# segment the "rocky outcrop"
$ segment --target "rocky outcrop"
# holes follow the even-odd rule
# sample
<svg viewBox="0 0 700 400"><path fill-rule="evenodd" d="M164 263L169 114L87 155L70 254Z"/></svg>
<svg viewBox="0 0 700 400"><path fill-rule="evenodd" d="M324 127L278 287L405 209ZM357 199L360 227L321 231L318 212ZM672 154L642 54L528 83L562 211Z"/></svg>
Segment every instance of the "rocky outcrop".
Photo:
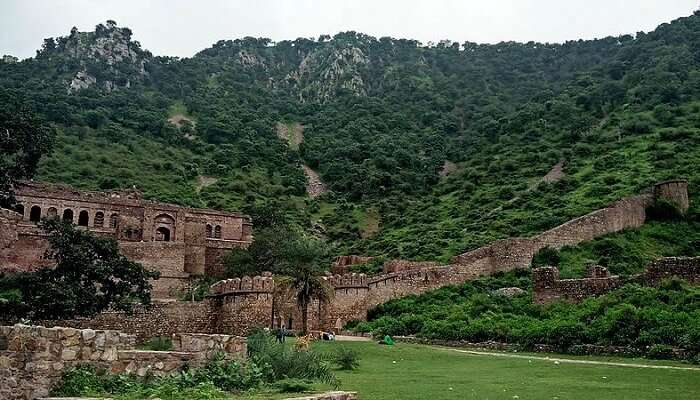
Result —
<svg viewBox="0 0 700 400"><path fill-rule="evenodd" d="M42 58L57 64L56 69L70 74L66 81L69 92L76 92L95 85L106 91L111 91L129 87L135 82L143 80L147 76L146 65L151 57L150 53L142 50L139 43L131 40L132 31L125 27L119 28L114 21L107 21L106 25L97 25L94 32L80 32L77 28L73 28L69 36L46 40L43 49L37 54L37 58Z"/></svg>
<svg viewBox="0 0 700 400"><path fill-rule="evenodd" d="M357 96L363 96L367 94L367 89L361 73L362 69L369 64L369 58L357 47L328 48L317 52L312 52L304 58L296 70L287 75L285 81L291 83L299 92L298 96L300 101L305 102L312 101L325 102L335 97L335 93L339 90L346 90Z"/></svg>

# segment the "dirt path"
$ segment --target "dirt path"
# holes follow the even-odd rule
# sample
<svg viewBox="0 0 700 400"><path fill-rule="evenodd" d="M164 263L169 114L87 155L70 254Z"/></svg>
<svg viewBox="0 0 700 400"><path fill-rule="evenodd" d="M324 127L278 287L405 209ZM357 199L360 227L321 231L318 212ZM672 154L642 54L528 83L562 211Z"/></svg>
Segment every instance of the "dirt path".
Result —
<svg viewBox="0 0 700 400"><path fill-rule="evenodd" d="M557 363L585 364L594 365L599 365L614 366L634 368L665 369L698 371L700 373L700 368L696 367L681 367L675 366L657 365L630 363L614 362L561 358L536 356L528 355L479 351L459 349L440 347L433 347L436 349L455 352L472 355L522 359L545 361Z"/></svg>
<svg viewBox="0 0 700 400"><path fill-rule="evenodd" d="M368 337L354 336L336 335L335 338L336 341L345 341L356 342L354 341L361 342L369 342L373 339Z"/></svg>

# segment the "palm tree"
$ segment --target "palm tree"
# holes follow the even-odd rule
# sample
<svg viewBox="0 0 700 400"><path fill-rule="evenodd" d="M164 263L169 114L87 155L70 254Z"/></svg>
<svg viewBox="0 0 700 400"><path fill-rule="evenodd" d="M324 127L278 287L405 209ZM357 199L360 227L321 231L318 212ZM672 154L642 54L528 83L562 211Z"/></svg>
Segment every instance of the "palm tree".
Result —
<svg viewBox="0 0 700 400"><path fill-rule="evenodd" d="M285 247L285 259L288 264L284 269L283 274L276 282L278 293L282 293L294 298L302 314L302 333L306 335L308 328L308 306L314 299L322 302L327 301L332 297L333 291L329 284L323 279L323 271L319 264L326 254L325 246L319 241L305 238L301 238L290 241Z"/></svg>

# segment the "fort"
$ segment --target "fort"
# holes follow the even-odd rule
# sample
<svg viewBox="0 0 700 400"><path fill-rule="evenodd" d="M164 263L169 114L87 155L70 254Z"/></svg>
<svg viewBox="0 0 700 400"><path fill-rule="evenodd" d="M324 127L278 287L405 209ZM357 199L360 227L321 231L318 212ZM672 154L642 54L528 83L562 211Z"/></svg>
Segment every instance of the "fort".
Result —
<svg viewBox="0 0 700 400"><path fill-rule="evenodd" d="M121 250L127 257L161 273L161 278L154 282L153 297L168 298L190 277L199 275L220 276L223 272L221 257L233 248L247 247L252 241L252 223L249 217L241 214L205 209L191 208L147 200L137 191L110 191L104 192L80 191L64 186L27 182L17 188L15 195L18 205L14 212L0 209L0 265L3 271L29 271L51 263L43 257L48 246L46 237L37 224L43 218L60 218L102 236L112 237L118 241Z"/></svg>
<svg viewBox="0 0 700 400"><path fill-rule="evenodd" d="M657 184L645 193L621 199L605 207L570 221L533 237L504 239L455 257L450 265L442 266L436 264L391 261L384 268L392 271L373 276L358 274L342 274L330 275L325 278L334 291L334 297L328 302L315 302L309 306L308 325L310 329L339 330L349 321L366 319L368 310L389 300L449 285L459 284L471 279L517 268L528 268L535 253L545 247L559 248L589 240L602 235L640 226L646 221L646 208L659 199L675 203L683 213L688 209L687 182L676 180ZM132 315L116 312L106 312L94 318L65 321L39 321L48 326L59 325L86 328L123 330L142 338L188 332L245 335L254 327L277 327L283 325L292 330L301 327L301 313L293 299L285 298L276 292L272 274L223 280L212 285L207 299L200 302L184 302L180 301L156 302L151 308L138 310ZM617 278L607 276L603 269L593 268L591 274L592 283L561 283L554 268L534 272L535 286L546 291L536 289L536 301L543 302L556 298L569 299L577 296L568 294L566 286L574 285L579 296L589 296L602 293L618 285ZM650 281L652 276L678 276L697 281L698 268L668 261L661 261L665 269L653 267L645 275L645 281ZM336 258L336 266L345 267L357 262L366 263L370 258L355 256Z"/></svg>

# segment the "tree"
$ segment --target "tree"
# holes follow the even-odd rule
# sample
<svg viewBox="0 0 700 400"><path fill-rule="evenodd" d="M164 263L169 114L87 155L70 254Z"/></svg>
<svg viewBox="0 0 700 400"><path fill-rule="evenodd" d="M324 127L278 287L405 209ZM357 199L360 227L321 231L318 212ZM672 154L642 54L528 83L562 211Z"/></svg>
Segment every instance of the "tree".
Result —
<svg viewBox="0 0 700 400"><path fill-rule="evenodd" d="M283 276L278 279L276 286L279 293L294 297L302 315L302 333L306 334L308 330L308 306L315 299L322 302L327 301L332 297L333 293L332 289L322 277L323 270L320 266L328 253L322 242L302 237L288 243L285 247L283 254L287 264Z"/></svg>
<svg viewBox="0 0 700 400"><path fill-rule="evenodd" d="M36 171L41 156L49 152L52 146L54 134L54 129L38 117L25 103L19 93L12 91L0 89L0 207L10 207L13 201L12 188L19 180L31 178Z"/></svg>
<svg viewBox="0 0 700 400"><path fill-rule="evenodd" d="M72 225L55 219L41 221L41 226L48 235L50 247L45 257L55 260L55 268L44 268L35 272L14 274L0 277L0 315L13 318L48 319L61 319L93 316L109 308L129 312L135 304L150 304L151 279L158 279L159 273L145 269L141 264L129 260L119 252L117 242L111 238L99 237L88 231L78 229Z"/></svg>

